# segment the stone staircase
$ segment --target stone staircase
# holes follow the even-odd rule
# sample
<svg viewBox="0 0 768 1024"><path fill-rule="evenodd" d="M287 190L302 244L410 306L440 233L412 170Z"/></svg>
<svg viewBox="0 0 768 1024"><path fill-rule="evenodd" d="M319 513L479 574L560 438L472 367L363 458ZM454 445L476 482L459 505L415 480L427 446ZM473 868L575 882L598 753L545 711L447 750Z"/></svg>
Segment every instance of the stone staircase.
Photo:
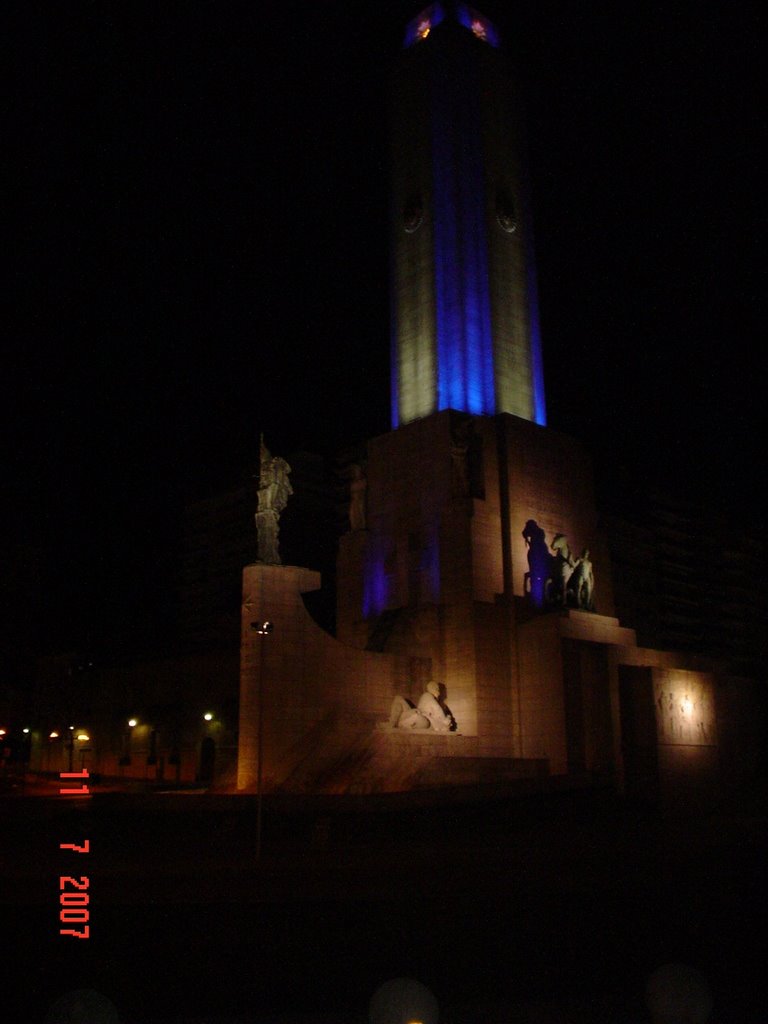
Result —
<svg viewBox="0 0 768 1024"><path fill-rule="evenodd" d="M382 723L339 712L317 727L304 739L301 758L279 787L282 792L297 793L354 794L390 793L407 790L506 783L525 780L530 784L549 776L548 760L476 756L477 738L451 734L411 733L389 729Z"/></svg>

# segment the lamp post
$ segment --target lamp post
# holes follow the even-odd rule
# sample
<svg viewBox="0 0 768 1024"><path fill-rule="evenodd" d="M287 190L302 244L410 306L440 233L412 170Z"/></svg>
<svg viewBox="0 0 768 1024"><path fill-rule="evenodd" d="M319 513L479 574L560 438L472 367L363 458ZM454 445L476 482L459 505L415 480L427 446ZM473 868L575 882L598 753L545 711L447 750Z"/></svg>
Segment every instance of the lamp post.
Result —
<svg viewBox="0 0 768 1024"><path fill-rule="evenodd" d="M262 784L263 762L263 685L264 663L264 638L273 632L274 624L270 621L250 622L251 629L261 637L260 650L257 698L258 718L257 742L258 746L257 761L257 821L256 862L260 860L261 846L262 820Z"/></svg>

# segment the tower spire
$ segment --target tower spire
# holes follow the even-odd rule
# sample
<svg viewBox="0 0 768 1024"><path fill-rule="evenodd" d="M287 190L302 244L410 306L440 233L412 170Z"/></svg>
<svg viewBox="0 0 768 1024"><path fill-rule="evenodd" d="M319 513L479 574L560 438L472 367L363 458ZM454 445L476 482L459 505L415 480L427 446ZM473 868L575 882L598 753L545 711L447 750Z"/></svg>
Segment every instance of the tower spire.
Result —
<svg viewBox="0 0 768 1024"><path fill-rule="evenodd" d="M545 422L543 377L528 195L524 187L519 120L498 33L490 20L468 5L438 2L427 7L409 23L403 52L394 78L392 103L393 197L391 236L394 259L393 310L392 420L395 427L448 407L475 414L510 413L541 424Z"/></svg>

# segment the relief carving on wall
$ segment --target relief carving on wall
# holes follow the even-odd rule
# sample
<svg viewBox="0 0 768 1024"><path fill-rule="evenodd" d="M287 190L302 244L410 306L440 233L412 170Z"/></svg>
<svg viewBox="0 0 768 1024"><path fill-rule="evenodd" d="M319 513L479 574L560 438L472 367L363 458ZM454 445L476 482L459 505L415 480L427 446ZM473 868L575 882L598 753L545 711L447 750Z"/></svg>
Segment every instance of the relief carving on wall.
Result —
<svg viewBox="0 0 768 1024"><path fill-rule="evenodd" d="M705 746L716 744L715 713L712 685L708 677L691 672L665 672L658 674L654 682L654 695L659 742L669 744Z"/></svg>

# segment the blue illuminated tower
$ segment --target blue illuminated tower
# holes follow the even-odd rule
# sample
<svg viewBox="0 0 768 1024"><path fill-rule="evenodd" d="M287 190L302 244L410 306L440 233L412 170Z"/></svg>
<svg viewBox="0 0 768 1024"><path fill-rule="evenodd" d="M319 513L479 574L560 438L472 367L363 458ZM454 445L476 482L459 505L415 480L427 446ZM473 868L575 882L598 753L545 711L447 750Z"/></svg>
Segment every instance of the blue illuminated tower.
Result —
<svg viewBox="0 0 768 1024"><path fill-rule="evenodd" d="M545 404L531 229L515 97L496 29L486 17L464 4L436 2L410 22L392 86L392 239L393 266L392 423L394 428L447 408L478 415L507 413L544 425Z"/></svg>
<svg viewBox="0 0 768 1024"><path fill-rule="evenodd" d="M340 542L337 563L337 637L348 646L397 655L418 698L418 680L430 675L446 686L449 706L480 756L510 757L534 752L521 723L536 720L549 738L536 750L562 748L562 703L556 681L544 699L541 678L556 680L559 669L538 670L559 642L538 634L520 646L520 624L544 609L546 581L530 558L530 537L542 537L547 561L552 538L566 536L574 551L589 550L600 589L600 614L611 614L610 560L598 533L589 457L577 443L546 426L532 239L517 99L494 25L465 4L439 1L411 21L391 82L392 421L392 430L367 442L364 460L364 507Z"/></svg>
<svg viewBox="0 0 768 1024"><path fill-rule="evenodd" d="M574 788L616 781L645 801L677 771L687 800L694 771L702 779L702 797L710 802L716 750L713 675L699 663L638 646L636 634L615 618L609 549L601 532L589 454L578 441L546 426L530 226L515 99L494 28L483 16L459 3L427 7L410 25L393 83L393 428L361 444L350 458L348 529L339 537L336 570L336 630L333 639L312 623L302 595L319 586L319 575L303 567L258 563L244 568L238 785L247 789L261 778L261 673L266 670L272 703L264 764L271 783L288 792L371 793L493 784L495 792L563 791L552 776L572 776ZM257 655L250 637L256 608L274 609L282 623ZM425 692L444 709L431 723L417 713ZM657 715L661 702L679 717Z"/></svg>

